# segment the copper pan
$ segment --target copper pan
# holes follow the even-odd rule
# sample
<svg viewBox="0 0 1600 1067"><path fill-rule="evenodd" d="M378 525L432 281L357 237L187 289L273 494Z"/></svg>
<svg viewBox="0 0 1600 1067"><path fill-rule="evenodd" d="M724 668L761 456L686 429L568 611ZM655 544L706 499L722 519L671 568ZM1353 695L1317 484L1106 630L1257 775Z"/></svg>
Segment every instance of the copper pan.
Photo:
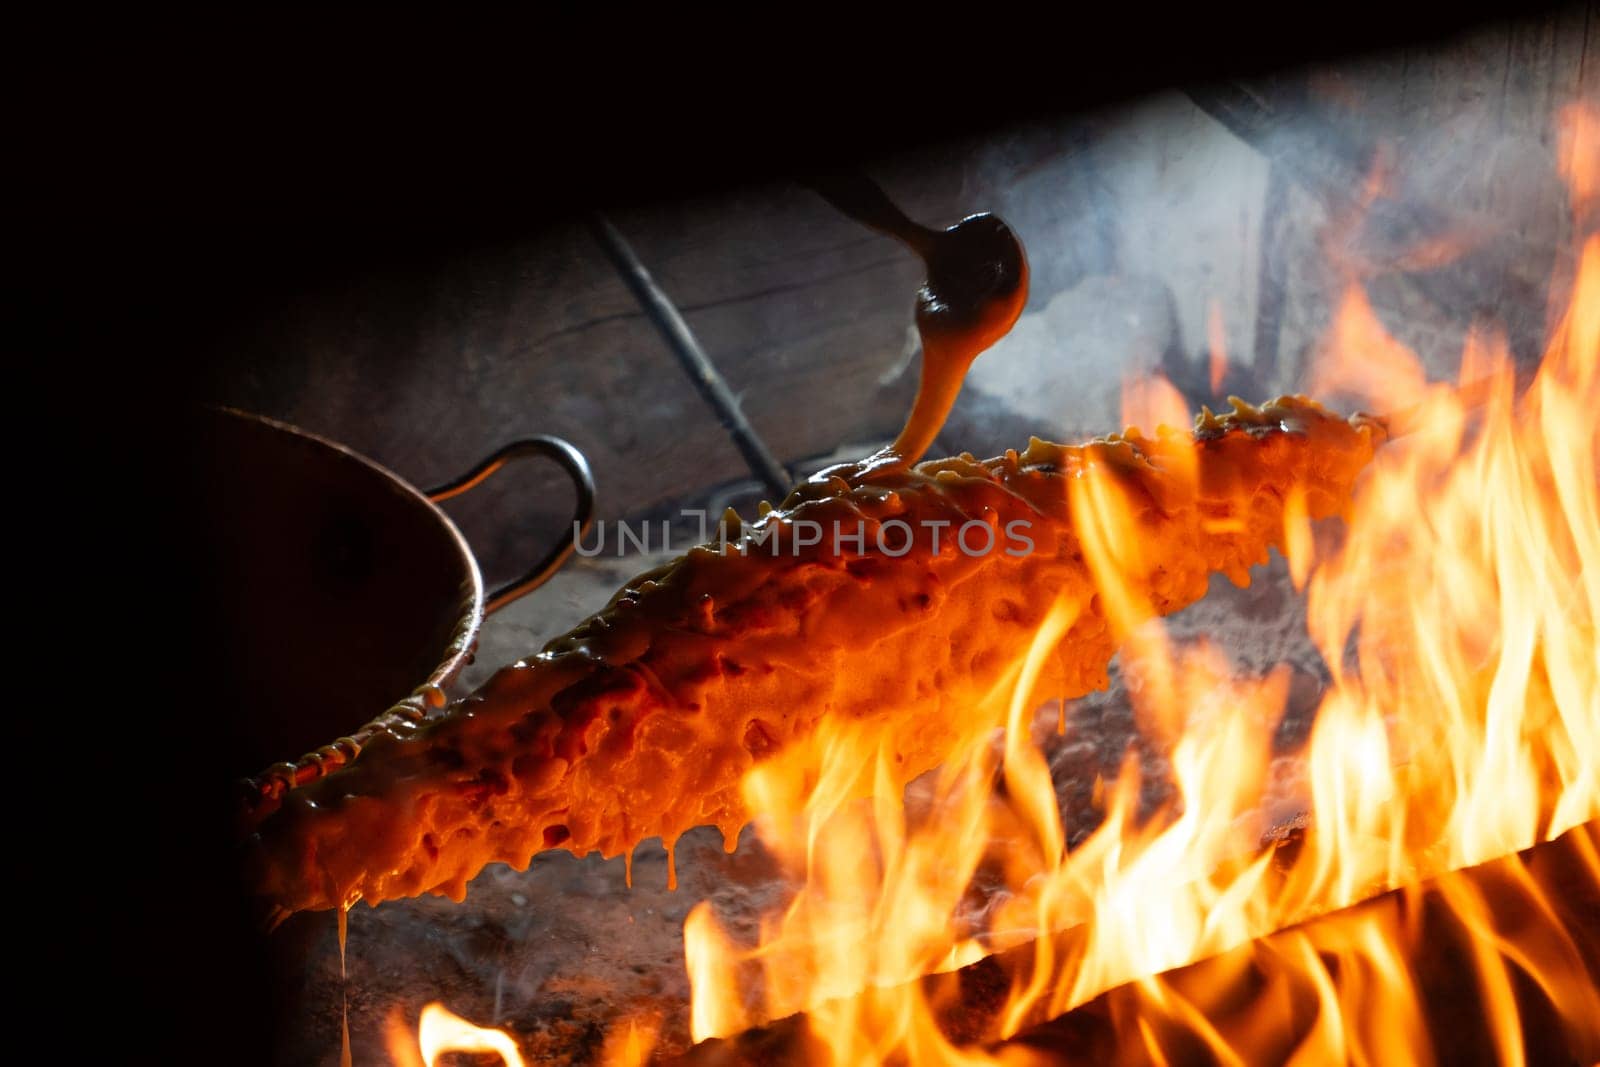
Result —
<svg viewBox="0 0 1600 1067"><path fill-rule="evenodd" d="M354 760L372 734L402 721L417 722L445 702L445 689L470 660L484 616L529 593L556 572L593 521L595 489L588 463L577 449L559 437L537 436L511 442L450 483L421 491L384 467L337 443L281 422L226 408L205 413L205 529L201 539L211 609L221 630L225 691L216 695L228 727L221 753L242 777L247 824L274 809L284 793ZM576 494L573 523L521 577L486 593L478 564L460 531L436 504L476 488L509 461L529 457L552 459L571 478Z"/></svg>

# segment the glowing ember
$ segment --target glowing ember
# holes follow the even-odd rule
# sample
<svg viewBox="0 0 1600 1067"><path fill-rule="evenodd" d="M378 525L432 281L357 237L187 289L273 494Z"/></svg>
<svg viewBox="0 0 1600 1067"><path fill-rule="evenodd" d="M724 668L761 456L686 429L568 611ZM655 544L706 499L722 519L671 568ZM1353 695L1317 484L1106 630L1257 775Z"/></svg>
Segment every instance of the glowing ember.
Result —
<svg viewBox="0 0 1600 1067"><path fill-rule="evenodd" d="M1582 247L1577 284L1533 385L1517 397L1512 366L1497 337L1474 335L1460 369L1471 395L1427 382L1417 359L1383 330L1362 292L1349 293L1316 375L1322 387L1365 396L1373 410L1408 409L1407 434L1385 449L1354 501L1341 544L1319 550L1303 506L1287 506L1284 547L1296 586L1307 589L1309 628L1333 676L1305 752L1308 830L1296 849L1261 849L1262 807L1288 677L1237 678L1217 648L1171 641L1131 574L1141 573L1134 501L1117 481L1091 473L1073 485L1071 504L1102 605L1120 636L1142 736L1169 758L1176 798L1154 817L1141 809L1141 770L1132 760L1105 793L1103 822L1070 853L1046 762L1033 740L1039 666L1081 607L1061 601L1015 664L1010 688L969 711L963 752L902 799L889 787L861 802L863 775L888 779L893 746L841 723L756 768L743 783L764 842L804 888L764 925L757 946L736 945L702 903L685 928L697 1040L804 1010L810 1034L838 1062L991 1062L979 1049L954 1047L936 1024L937 1007L915 979L1032 940L1016 963L997 1039L1127 982L1138 982L1138 1036L1156 1063L1179 1032L1229 1063L1268 1053L1261 1034L1230 1047L1206 1020L1227 989L1200 1003L1150 975L1238 950L1317 1020L1298 1047L1271 1053L1313 1062L1432 1058L1408 961L1419 936L1396 906L1339 915L1311 930L1288 926L1419 881L1471 936L1471 961L1501 1058L1515 1063L1523 1048L1511 974L1532 978L1574 1031L1600 1041L1600 1000L1567 942L1506 915L1554 913L1527 873L1494 882L1494 897L1453 871L1518 851L1600 816L1600 471L1600 236ZM1124 408L1170 421L1171 385L1158 381L1131 395ZM969 905L978 872L1004 886L980 912Z"/></svg>

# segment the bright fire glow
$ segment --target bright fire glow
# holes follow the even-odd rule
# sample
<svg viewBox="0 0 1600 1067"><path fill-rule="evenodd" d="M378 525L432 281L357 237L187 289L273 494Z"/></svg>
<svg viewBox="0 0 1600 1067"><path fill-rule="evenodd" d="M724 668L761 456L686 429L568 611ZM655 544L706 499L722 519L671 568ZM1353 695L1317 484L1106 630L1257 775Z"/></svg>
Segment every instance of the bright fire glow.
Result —
<svg viewBox="0 0 1600 1067"><path fill-rule="evenodd" d="M456 1015L435 1001L422 1009L414 1045L400 1026L391 1026L389 1044L391 1058L395 1064L404 1067L441 1067L442 1058L451 1053L493 1053L499 1055L505 1067L526 1067L514 1037L504 1031L480 1027Z"/></svg>
<svg viewBox="0 0 1600 1067"><path fill-rule="evenodd" d="M1309 630L1332 675L1306 746L1298 797L1309 826L1296 848L1262 847L1274 738L1288 690L1287 672L1241 678L1217 647L1172 640L1135 582L1138 529L1127 498L1112 481L1084 477L1071 488L1086 559L1116 632L1143 743L1166 755L1174 798L1152 816L1136 760L1104 788L1100 825L1071 850L1039 738L1059 724L1032 684L1080 605L1059 602L994 698L971 709L961 753L904 793L890 787L892 738L837 723L753 770L744 784L763 842L803 888L763 925L757 944L738 944L702 903L685 926L696 1040L806 1010L808 1032L835 1063L990 1063L990 1053L953 1043L939 1028L940 983L914 981L1005 949L1012 983L995 1039L1128 983L1140 1002L1133 1039L1164 1063L1173 1041L1202 1042L1220 1062L1249 1062L1268 1051L1263 1033L1231 1047L1206 1020L1232 987L1182 992L1157 974L1205 958L1242 976L1247 965L1315 1022L1282 1057L1301 1062L1431 1061L1411 960L1420 934L1392 898L1300 928L1293 925L1402 885L1443 907L1472 934L1470 959L1501 1057L1514 1063L1522 1052L1512 972L1545 987L1565 1021L1600 1037L1600 1000L1567 943L1506 916L1554 913L1530 876L1501 877L1493 900L1456 870L1516 852L1600 816L1600 471L1600 236L1582 247L1576 288L1533 384L1518 396L1510 359L1497 337L1475 334L1461 363L1466 392L1428 383L1417 358L1384 330L1359 288L1348 293L1317 370L1318 387L1364 398L1372 410L1406 411L1405 434L1384 447L1354 499L1341 543L1314 538L1303 500L1286 502L1284 546L1296 587L1307 590ZM1172 386L1159 380L1130 393L1124 408L1172 423Z"/></svg>

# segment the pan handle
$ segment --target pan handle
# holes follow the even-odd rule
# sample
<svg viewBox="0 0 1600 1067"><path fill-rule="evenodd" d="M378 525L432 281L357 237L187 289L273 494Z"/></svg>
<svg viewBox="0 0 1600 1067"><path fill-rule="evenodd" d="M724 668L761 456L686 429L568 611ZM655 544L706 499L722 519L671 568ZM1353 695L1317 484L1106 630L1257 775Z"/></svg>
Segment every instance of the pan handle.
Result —
<svg viewBox="0 0 1600 1067"><path fill-rule="evenodd" d="M561 540L526 573L487 594L484 613L492 613L539 587L554 574L572 553L579 538L593 526L596 491L592 471L584 454L566 440L552 436L538 435L509 443L457 478L423 493L433 502L439 503L464 494L482 483L508 462L522 457L541 456L554 460L571 477L577 497L573 523Z"/></svg>

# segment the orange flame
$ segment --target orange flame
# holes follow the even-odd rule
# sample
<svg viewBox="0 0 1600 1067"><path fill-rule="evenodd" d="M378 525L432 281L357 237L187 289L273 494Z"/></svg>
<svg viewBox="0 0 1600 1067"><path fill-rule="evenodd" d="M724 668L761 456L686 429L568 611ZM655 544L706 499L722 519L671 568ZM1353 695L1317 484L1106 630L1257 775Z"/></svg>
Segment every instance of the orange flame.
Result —
<svg viewBox="0 0 1600 1067"><path fill-rule="evenodd" d="M655 1046L659 1027L659 1017L652 1016L627 1020L607 1034L600 1056L601 1067L642 1067L650 1061L650 1055Z"/></svg>
<svg viewBox="0 0 1600 1067"><path fill-rule="evenodd" d="M1313 395L1340 394L1355 398L1365 407L1375 410L1405 409L1422 402L1430 393L1424 370L1412 352L1393 338L1381 324L1364 290L1354 286L1348 289L1336 314L1334 326L1317 359L1310 383Z"/></svg>
<svg viewBox="0 0 1600 1067"><path fill-rule="evenodd" d="M1156 430L1162 426L1183 428L1188 426L1192 417L1182 393L1162 374L1155 373L1145 377L1126 378L1123 383L1121 410L1122 425L1126 427L1150 427Z"/></svg>
<svg viewBox="0 0 1600 1067"><path fill-rule="evenodd" d="M494 1053L499 1055L505 1067L526 1067L514 1037L503 1031L479 1027L453 1013L436 1001L425 1006L422 1010L414 1043L399 1020L391 1020L388 1043L391 1060L400 1067L441 1067L441 1058L450 1053Z"/></svg>
<svg viewBox="0 0 1600 1067"><path fill-rule="evenodd" d="M1584 219L1600 195L1600 106L1577 100L1566 106L1558 116L1559 140L1559 164L1570 190L1575 218Z"/></svg>
<svg viewBox="0 0 1600 1067"><path fill-rule="evenodd" d="M1207 335L1209 352L1208 363L1209 385L1213 396L1220 394L1228 365L1228 358L1226 350L1226 330L1221 304L1213 299L1208 306L1207 327Z"/></svg>
<svg viewBox="0 0 1600 1067"><path fill-rule="evenodd" d="M1309 628L1332 676L1305 750L1300 798L1311 819L1297 851L1260 848L1275 732L1287 695L1287 671L1241 679L1216 647L1172 641L1134 576L1144 569L1131 503L1115 480L1088 472L1070 487L1086 559L1122 652L1141 735L1169 758L1175 798L1153 817L1141 807L1141 770L1132 760L1105 790L1101 825L1069 851L1047 762L1036 744L1055 716L1035 717L1040 667L1080 609L1070 598L1055 605L999 690L966 711L961 753L902 794L889 786L895 729L828 723L810 741L756 767L743 784L764 842L803 887L747 947L723 934L707 904L694 909L685 929L697 1040L805 1009L810 1033L835 1062L990 1063L992 1054L953 1043L938 1027L937 985L911 981L1031 941L1015 968L995 1039L1126 983L1140 1004L1134 1035L1154 1063L1176 1058L1175 1034L1222 1062L1251 1062L1270 1039L1262 1032L1233 1045L1206 1021L1230 984L1199 1000L1151 976L1209 956L1236 978L1253 966L1282 1005L1303 1004L1313 1022L1281 1056L1296 1062L1382 1062L1393 1048L1413 1063L1432 1060L1409 960L1420 936L1397 907L1339 914L1312 928L1294 924L1430 878L1428 893L1472 933L1470 961L1492 1019L1494 1043L1509 1063L1522 1054L1511 972L1540 984L1568 1024L1600 1041L1600 999L1560 937L1506 916L1553 913L1541 887L1524 871L1495 881L1495 898L1454 872L1546 841L1600 815L1600 434L1600 236L1583 246L1575 291L1532 386L1518 398L1511 363L1497 337L1474 335L1461 366L1470 394L1428 382L1416 358L1384 330L1360 289L1348 293L1316 372L1318 387L1363 397L1379 410L1407 409L1409 433L1384 449L1353 501L1342 546L1319 553L1302 499L1286 501L1283 543L1296 587L1307 591ZM1124 412L1177 425L1172 385L1156 378L1127 393Z"/></svg>

